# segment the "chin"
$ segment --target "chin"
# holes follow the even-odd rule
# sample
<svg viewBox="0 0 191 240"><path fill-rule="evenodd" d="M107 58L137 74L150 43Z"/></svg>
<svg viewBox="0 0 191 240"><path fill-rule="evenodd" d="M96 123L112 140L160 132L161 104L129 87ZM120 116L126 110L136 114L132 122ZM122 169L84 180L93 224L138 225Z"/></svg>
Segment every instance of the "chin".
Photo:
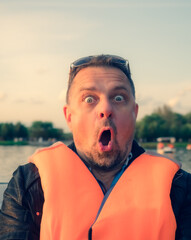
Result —
<svg viewBox="0 0 191 240"><path fill-rule="evenodd" d="M91 163L93 166L95 168L100 170L109 171L114 169L120 165L124 158L119 154L121 153L113 152L102 152L104 153L93 155L95 156L91 158Z"/></svg>
<svg viewBox="0 0 191 240"><path fill-rule="evenodd" d="M117 168L116 167L120 164L119 163L113 162L109 164L107 163L99 164L101 163L95 163L94 161L94 167L93 165L94 169L95 169L106 172L108 171L108 172L113 170Z"/></svg>

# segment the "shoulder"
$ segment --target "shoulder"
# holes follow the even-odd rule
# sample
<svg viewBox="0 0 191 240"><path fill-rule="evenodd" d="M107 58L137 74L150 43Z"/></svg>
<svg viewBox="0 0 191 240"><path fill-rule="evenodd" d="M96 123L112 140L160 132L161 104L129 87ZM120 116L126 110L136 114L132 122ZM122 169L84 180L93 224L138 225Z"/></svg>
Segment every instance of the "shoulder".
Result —
<svg viewBox="0 0 191 240"><path fill-rule="evenodd" d="M13 176L13 177L16 181L17 182L21 184L22 182L24 189L28 189L32 183L36 181L36 180L40 178L38 170L36 166L32 163L27 163L27 164L20 166L14 171Z"/></svg>
<svg viewBox="0 0 191 240"><path fill-rule="evenodd" d="M191 174L181 169L179 169L175 175L172 182L171 193L170 195L171 197L172 206L175 213L175 215L179 215L181 209L187 204L191 206Z"/></svg>
<svg viewBox="0 0 191 240"><path fill-rule="evenodd" d="M38 233L40 230L41 215L44 198L43 193L41 186L41 183L37 168L32 163L28 163L28 164L18 167L13 174L13 176L8 184L7 188L4 193L1 211L0 212L0 221L1 226L0 235L5 234L10 231L12 238L16 239L17 233L26 234L29 232L33 239L37 239ZM38 216L35 212L39 212Z"/></svg>
<svg viewBox="0 0 191 240"><path fill-rule="evenodd" d="M7 188L5 191L4 196L6 197L10 196L16 200L17 202L21 204L23 200L23 196L25 196L27 192L32 186L35 182L40 182L40 177L38 171L38 170L34 164L33 163L29 163L18 167L14 172L12 177L8 184Z"/></svg>
<svg viewBox="0 0 191 240"><path fill-rule="evenodd" d="M176 218L177 224L177 231L176 233L177 239L191 239L191 232L190 228L191 216L191 174L181 169L175 174L172 184L171 193L171 201L174 213Z"/></svg>
<svg viewBox="0 0 191 240"><path fill-rule="evenodd" d="M190 191L191 181L191 174L189 172L182 170L184 169L179 169L175 175L172 183L172 186L177 187L184 189L184 190L186 193L189 189Z"/></svg>

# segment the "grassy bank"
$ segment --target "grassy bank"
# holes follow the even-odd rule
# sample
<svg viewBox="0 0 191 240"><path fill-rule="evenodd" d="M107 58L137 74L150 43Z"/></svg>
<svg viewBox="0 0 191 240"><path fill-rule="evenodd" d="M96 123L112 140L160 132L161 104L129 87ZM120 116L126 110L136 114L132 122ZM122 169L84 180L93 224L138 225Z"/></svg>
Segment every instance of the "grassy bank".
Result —
<svg viewBox="0 0 191 240"><path fill-rule="evenodd" d="M11 141L0 141L0 145L3 146L14 146L12 145L21 146L28 145L28 142L26 141L19 141L17 142L13 141L9 140Z"/></svg>
<svg viewBox="0 0 191 240"><path fill-rule="evenodd" d="M19 142L11 141L0 141L0 145L3 146L11 146L15 145L18 146L31 145L26 141L17 141ZM142 142L144 143L139 143L143 148L148 149L156 149L157 145L157 142ZM174 144L175 146L175 148L186 148L186 147L188 143L186 142L178 142ZM65 134L65 139L63 140L68 141L72 140L72 136L69 132L69 134Z"/></svg>
<svg viewBox="0 0 191 240"><path fill-rule="evenodd" d="M139 143L143 148L148 149L156 149L157 145L157 142L145 142L143 143ZM186 148L186 147L188 143L186 142L177 142L174 144L175 148Z"/></svg>

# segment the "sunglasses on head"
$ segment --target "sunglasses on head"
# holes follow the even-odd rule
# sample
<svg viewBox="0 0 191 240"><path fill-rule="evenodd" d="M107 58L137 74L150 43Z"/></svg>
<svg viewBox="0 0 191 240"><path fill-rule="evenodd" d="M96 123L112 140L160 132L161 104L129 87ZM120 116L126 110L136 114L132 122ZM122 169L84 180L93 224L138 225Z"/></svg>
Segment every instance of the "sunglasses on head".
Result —
<svg viewBox="0 0 191 240"><path fill-rule="evenodd" d="M114 55L104 55L105 57L110 59L110 64L116 65L120 65L128 71L129 74L130 72L129 64L128 60L125 59L121 57ZM100 55L96 55L92 56L89 56L81 58L73 62L70 66L70 70L74 70L76 68L83 66L88 65L89 62L94 58L98 57Z"/></svg>

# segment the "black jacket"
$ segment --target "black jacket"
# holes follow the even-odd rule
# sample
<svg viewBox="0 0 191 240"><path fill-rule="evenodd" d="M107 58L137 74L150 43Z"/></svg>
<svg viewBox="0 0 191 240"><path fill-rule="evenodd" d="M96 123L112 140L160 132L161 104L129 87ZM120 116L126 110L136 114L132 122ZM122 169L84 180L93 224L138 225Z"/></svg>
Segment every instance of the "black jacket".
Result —
<svg viewBox="0 0 191 240"><path fill-rule="evenodd" d="M40 178L38 170L34 164L30 163L23 166L21 166L15 171L11 180L4 194L4 199L2 204L2 208L0 212L0 240L11 240L15 239L24 240L39 240L40 225L42 214L42 210L44 199ZM176 218L177 224L176 240L191 240L191 174L188 173L180 169L176 174L172 182L171 195L170 194L173 210ZM132 150L133 157L130 163L145 151L134 142ZM75 152L77 152L73 143L69 147Z"/></svg>

